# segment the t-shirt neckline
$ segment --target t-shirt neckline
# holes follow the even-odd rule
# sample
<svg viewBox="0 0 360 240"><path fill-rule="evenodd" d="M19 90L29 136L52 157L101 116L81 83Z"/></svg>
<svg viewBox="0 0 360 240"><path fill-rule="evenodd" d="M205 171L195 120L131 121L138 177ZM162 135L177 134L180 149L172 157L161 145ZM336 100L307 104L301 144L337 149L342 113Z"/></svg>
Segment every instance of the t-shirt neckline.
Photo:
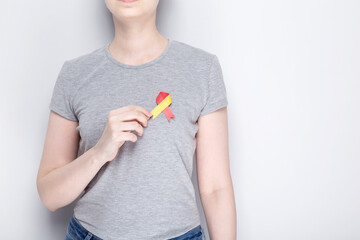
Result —
<svg viewBox="0 0 360 240"><path fill-rule="evenodd" d="M110 47L111 42L105 45L104 48L105 53L109 60L117 65L121 67L134 69L147 67L154 64L158 62L167 55L171 46L173 42L173 40L169 38L166 39L168 39L168 43L166 47L161 54L161 55L154 59L148 62L141 64L135 65L131 65L123 63L115 59L111 54L109 50L109 45Z"/></svg>

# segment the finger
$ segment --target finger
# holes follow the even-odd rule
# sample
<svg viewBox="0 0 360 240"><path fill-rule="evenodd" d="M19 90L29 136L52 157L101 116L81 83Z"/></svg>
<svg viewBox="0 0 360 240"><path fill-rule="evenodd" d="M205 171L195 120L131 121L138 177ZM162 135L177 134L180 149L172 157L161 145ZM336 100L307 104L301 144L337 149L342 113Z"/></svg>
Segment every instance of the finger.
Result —
<svg viewBox="0 0 360 240"><path fill-rule="evenodd" d="M120 130L123 131L136 131L139 136L142 136L144 131L144 129L140 124L140 123L136 121L132 121L130 122L122 122L119 127Z"/></svg>
<svg viewBox="0 0 360 240"><path fill-rule="evenodd" d="M150 111L143 107L136 105L135 104L135 109L141 112L149 118L153 115L152 114Z"/></svg>
<svg viewBox="0 0 360 240"><path fill-rule="evenodd" d="M127 106L120 108L112 110L115 114L122 113L132 110L136 110L141 112L148 117L148 118L152 116L151 112L146 109L143 107L136 105L127 105Z"/></svg>
<svg viewBox="0 0 360 240"><path fill-rule="evenodd" d="M130 141L135 142L137 141L137 137L134 133L128 132L122 132L119 136L117 140L122 141Z"/></svg>
<svg viewBox="0 0 360 240"><path fill-rule="evenodd" d="M122 113L120 119L125 122L126 121L133 121L135 120L139 122L142 126L146 127L147 125L148 117L142 112L136 110L132 110Z"/></svg>

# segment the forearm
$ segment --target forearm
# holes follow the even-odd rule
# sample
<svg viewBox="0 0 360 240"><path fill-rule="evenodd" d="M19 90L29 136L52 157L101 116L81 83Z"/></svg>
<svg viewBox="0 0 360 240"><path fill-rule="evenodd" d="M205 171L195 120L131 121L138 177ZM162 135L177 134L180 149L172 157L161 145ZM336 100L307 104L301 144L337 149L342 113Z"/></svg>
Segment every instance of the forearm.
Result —
<svg viewBox="0 0 360 240"><path fill-rule="evenodd" d="M105 163L105 162L95 150L93 147L79 157L67 164L51 171L47 174L39 179L37 185L40 197L45 206L52 211L56 211L57 209L67 205L74 201L81 193L96 174Z"/></svg>
<svg viewBox="0 0 360 240"><path fill-rule="evenodd" d="M202 203L211 240L236 240L236 211L234 195L233 189L232 185L229 187L217 190L212 193L208 193L200 194L200 196Z"/></svg>

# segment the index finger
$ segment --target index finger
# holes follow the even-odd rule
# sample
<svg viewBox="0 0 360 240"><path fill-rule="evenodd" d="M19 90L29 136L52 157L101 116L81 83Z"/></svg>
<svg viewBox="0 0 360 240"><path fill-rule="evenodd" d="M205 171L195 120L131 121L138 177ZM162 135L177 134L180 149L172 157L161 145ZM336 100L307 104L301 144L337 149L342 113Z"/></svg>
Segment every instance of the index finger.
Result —
<svg viewBox="0 0 360 240"><path fill-rule="evenodd" d="M115 109L112 111L116 114L120 114L119 113L131 110L135 110L140 112L142 113L149 118L152 116L152 113L145 108L137 105L127 105L127 106Z"/></svg>
<svg viewBox="0 0 360 240"><path fill-rule="evenodd" d="M145 108L138 105L129 105L128 107L134 108L133 109L141 112L149 118L152 116L152 113Z"/></svg>

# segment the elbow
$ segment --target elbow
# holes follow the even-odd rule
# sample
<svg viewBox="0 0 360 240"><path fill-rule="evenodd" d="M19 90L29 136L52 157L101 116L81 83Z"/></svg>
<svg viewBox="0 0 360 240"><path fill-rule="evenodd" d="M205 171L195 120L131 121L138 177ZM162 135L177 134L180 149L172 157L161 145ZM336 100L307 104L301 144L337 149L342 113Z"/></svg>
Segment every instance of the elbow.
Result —
<svg viewBox="0 0 360 240"><path fill-rule="evenodd" d="M55 207L54 202L50 197L45 197L44 194L40 194L40 199L42 203L49 211L53 212L58 211L56 210L59 208Z"/></svg>
<svg viewBox="0 0 360 240"><path fill-rule="evenodd" d="M48 210L52 212L56 212L58 208L56 208L50 205L45 203L44 201L43 204Z"/></svg>
<svg viewBox="0 0 360 240"><path fill-rule="evenodd" d="M57 208L47 208L52 212L58 211L57 210Z"/></svg>
<svg viewBox="0 0 360 240"><path fill-rule="evenodd" d="M58 208L57 208L53 205L51 200L40 196L40 199L42 203L49 211L53 212L57 211Z"/></svg>
<svg viewBox="0 0 360 240"><path fill-rule="evenodd" d="M43 205L50 211L52 212L56 212L58 209L58 208L54 206L50 203L42 200Z"/></svg>
<svg viewBox="0 0 360 240"><path fill-rule="evenodd" d="M58 208L54 206L54 202L51 197L51 193L48 192L43 188L41 183L39 179L38 178L36 185L37 185L37 189L39 196L40 200L45 207L50 211L53 212L57 211Z"/></svg>
<svg viewBox="0 0 360 240"><path fill-rule="evenodd" d="M204 188L205 187L199 188L199 192L200 196L206 196L210 195L211 196L219 194L222 194L230 192L233 193L233 186L231 181L227 184L225 184L221 186L215 186L215 185L210 187Z"/></svg>

